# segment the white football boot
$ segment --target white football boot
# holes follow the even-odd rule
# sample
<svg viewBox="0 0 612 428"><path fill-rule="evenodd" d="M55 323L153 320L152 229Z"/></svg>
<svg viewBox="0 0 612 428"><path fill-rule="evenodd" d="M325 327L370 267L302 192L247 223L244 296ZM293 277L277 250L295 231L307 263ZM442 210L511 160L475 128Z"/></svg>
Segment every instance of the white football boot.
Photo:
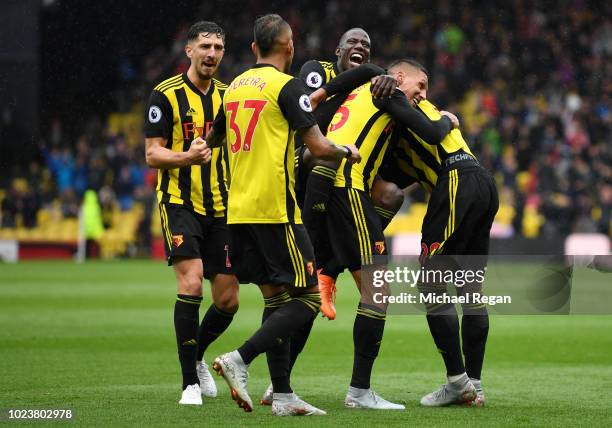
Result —
<svg viewBox="0 0 612 428"><path fill-rule="evenodd" d="M349 386L349 389L344 401L345 407L356 409L367 409L390 410L404 410L405 406L401 404L392 403L382 397L370 389L362 389Z"/></svg>
<svg viewBox="0 0 612 428"><path fill-rule="evenodd" d="M187 405L203 405L200 387L197 383L192 385L188 385L182 393L182 396L178 404Z"/></svg>
<svg viewBox="0 0 612 428"><path fill-rule="evenodd" d="M485 396L483 388L480 380L470 378L470 380L474 386L476 390L476 397L473 402L470 402L471 406L478 407L484 407L485 405Z"/></svg>
<svg viewBox="0 0 612 428"><path fill-rule="evenodd" d="M273 393L272 410L272 414L276 416L317 416L326 415L326 412L311 405L300 398L294 393Z"/></svg>
<svg viewBox="0 0 612 428"><path fill-rule="evenodd" d="M426 395L421 399L420 404L427 407L436 407L447 406L453 404L464 404L471 405L477 396L477 392L473 384L466 377L457 382L448 382L441 387L441 388Z"/></svg>
<svg viewBox="0 0 612 428"><path fill-rule="evenodd" d="M267 406L272 405L273 399L273 386L274 385L270 384L263 394L261 399L260 402L261 405L265 405Z"/></svg>
<svg viewBox="0 0 612 428"><path fill-rule="evenodd" d="M237 350L224 354L216 358L213 363L213 369L224 378L230 388L232 399L236 401L238 405L246 412L251 412L253 408L252 401L248 393L247 388L248 368Z"/></svg>
<svg viewBox="0 0 612 428"><path fill-rule="evenodd" d="M217 397L217 388L214 380L211 374L207 365L204 360L197 362L196 369L198 378L200 382L200 388L203 396L213 398Z"/></svg>

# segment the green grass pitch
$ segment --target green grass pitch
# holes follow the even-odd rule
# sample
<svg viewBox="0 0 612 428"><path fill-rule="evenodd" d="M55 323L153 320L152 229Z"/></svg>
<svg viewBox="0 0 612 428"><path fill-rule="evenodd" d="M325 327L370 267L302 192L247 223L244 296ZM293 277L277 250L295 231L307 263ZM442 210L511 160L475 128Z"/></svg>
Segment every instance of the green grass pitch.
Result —
<svg viewBox="0 0 612 428"><path fill-rule="evenodd" d="M345 409L342 404L350 376L352 363L352 327L358 294L347 275L339 283L338 320L317 319L311 338L294 371L292 383L298 394L329 413L325 418L273 418L268 407L257 406L251 414L244 413L231 401L225 382L218 380L219 397L205 400L203 407L179 407L180 377L172 324L175 289L173 271L161 262L132 261L101 263L30 262L12 265L0 264L0 328L1 370L0 407L3 413L0 424L15 424L6 420L7 408L71 408L75 411L74 426L313 426L467 426L611 426L610 395L612 388L612 316L493 316L483 378L488 406L481 409L456 407L440 409L419 408L418 399L444 382L443 366L422 316L393 316L388 319L382 350L374 369L373 388L388 399L407 403L406 411L358 411ZM257 289L251 285L241 287L241 308L231 327L207 352L208 360L241 344L259 326L262 303ZM256 402L268 383L264 356L252 363L248 390ZM207 290L201 315L211 299Z"/></svg>

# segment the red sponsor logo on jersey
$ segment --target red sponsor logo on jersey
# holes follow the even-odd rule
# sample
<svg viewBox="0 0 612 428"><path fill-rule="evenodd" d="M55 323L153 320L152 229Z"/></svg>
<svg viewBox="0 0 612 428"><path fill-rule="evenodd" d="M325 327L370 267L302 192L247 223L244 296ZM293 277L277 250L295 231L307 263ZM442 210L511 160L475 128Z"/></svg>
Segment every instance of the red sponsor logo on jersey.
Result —
<svg viewBox="0 0 612 428"><path fill-rule="evenodd" d="M384 241L379 241L375 242L375 248L379 255L382 255L385 250L385 245Z"/></svg>
<svg viewBox="0 0 612 428"><path fill-rule="evenodd" d="M198 137L204 138L208 133L211 128L213 123L212 121L207 121L209 122L205 122L204 126L198 126L193 122L182 122L183 130L183 135L185 140L192 140Z"/></svg>
<svg viewBox="0 0 612 428"><path fill-rule="evenodd" d="M172 238L173 245L178 248L184 241L183 236L184 235L173 235Z"/></svg>
<svg viewBox="0 0 612 428"><path fill-rule="evenodd" d="M306 266L309 276L313 276L314 274L314 266L313 262L308 262L307 261Z"/></svg>

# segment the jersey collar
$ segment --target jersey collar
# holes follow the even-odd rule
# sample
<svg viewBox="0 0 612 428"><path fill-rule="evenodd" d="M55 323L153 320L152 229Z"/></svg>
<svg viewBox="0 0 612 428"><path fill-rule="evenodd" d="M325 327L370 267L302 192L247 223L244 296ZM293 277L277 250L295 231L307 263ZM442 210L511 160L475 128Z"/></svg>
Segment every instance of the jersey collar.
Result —
<svg viewBox="0 0 612 428"><path fill-rule="evenodd" d="M252 68L272 67L278 71L279 71L274 65L265 63L256 63L258 64L254 64Z"/></svg>
<svg viewBox="0 0 612 428"><path fill-rule="evenodd" d="M211 78L211 85L209 88L208 92L205 94L201 92L201 90L190 81L186 73L183 73L182 76L183 80L185 83L192 91L201 96L204 97L210 96L214 91L215 89L215 84L213 80Z"/></svg>

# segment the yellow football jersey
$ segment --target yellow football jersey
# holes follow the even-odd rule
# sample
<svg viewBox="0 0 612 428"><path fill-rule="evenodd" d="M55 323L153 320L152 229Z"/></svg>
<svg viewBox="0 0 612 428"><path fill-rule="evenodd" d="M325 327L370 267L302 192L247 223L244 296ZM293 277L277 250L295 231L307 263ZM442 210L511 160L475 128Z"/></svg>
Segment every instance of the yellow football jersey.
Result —
<svg viewBox="0 0 612 428"><path fill-rule="evenodd" d="M301 215L296 202L294 187L294 148L293 135L295 130L312 126L316 124L309 101L302 82L268 64L258 64L234 79L227 89L223 101L223 108L214 124L215 130L226 134L231 178L228 200L228 224L249 223L301 223Z"/></svg>
<svg viewBox="0 0 612 428"><path fill-rule="evenodd" d="M336 144L345 145L356 145L362 157L361 163L351 165L346 159L342 161L337 173L334 185L338 187L348 187L368 192L383 158L389 142L393 125L390 114L376 107L373 102L369 82L353 90L345 100L332 119L327 131L327 137Z"/></svg>
<svg viewBox="0 0 612 428"><path fill-rule="evenodd" d="M408 129L397 129L398 141L392 154L399 169L416 180L430 193L437 182L439 172L443 160L453 153L461 151L475 157L464 139L459 129L453 129L438 145L428 142L408 127ZM418 103L418 107L430 120L439 120L441 116L437 108L429 100L424 100Z"/></svg>

